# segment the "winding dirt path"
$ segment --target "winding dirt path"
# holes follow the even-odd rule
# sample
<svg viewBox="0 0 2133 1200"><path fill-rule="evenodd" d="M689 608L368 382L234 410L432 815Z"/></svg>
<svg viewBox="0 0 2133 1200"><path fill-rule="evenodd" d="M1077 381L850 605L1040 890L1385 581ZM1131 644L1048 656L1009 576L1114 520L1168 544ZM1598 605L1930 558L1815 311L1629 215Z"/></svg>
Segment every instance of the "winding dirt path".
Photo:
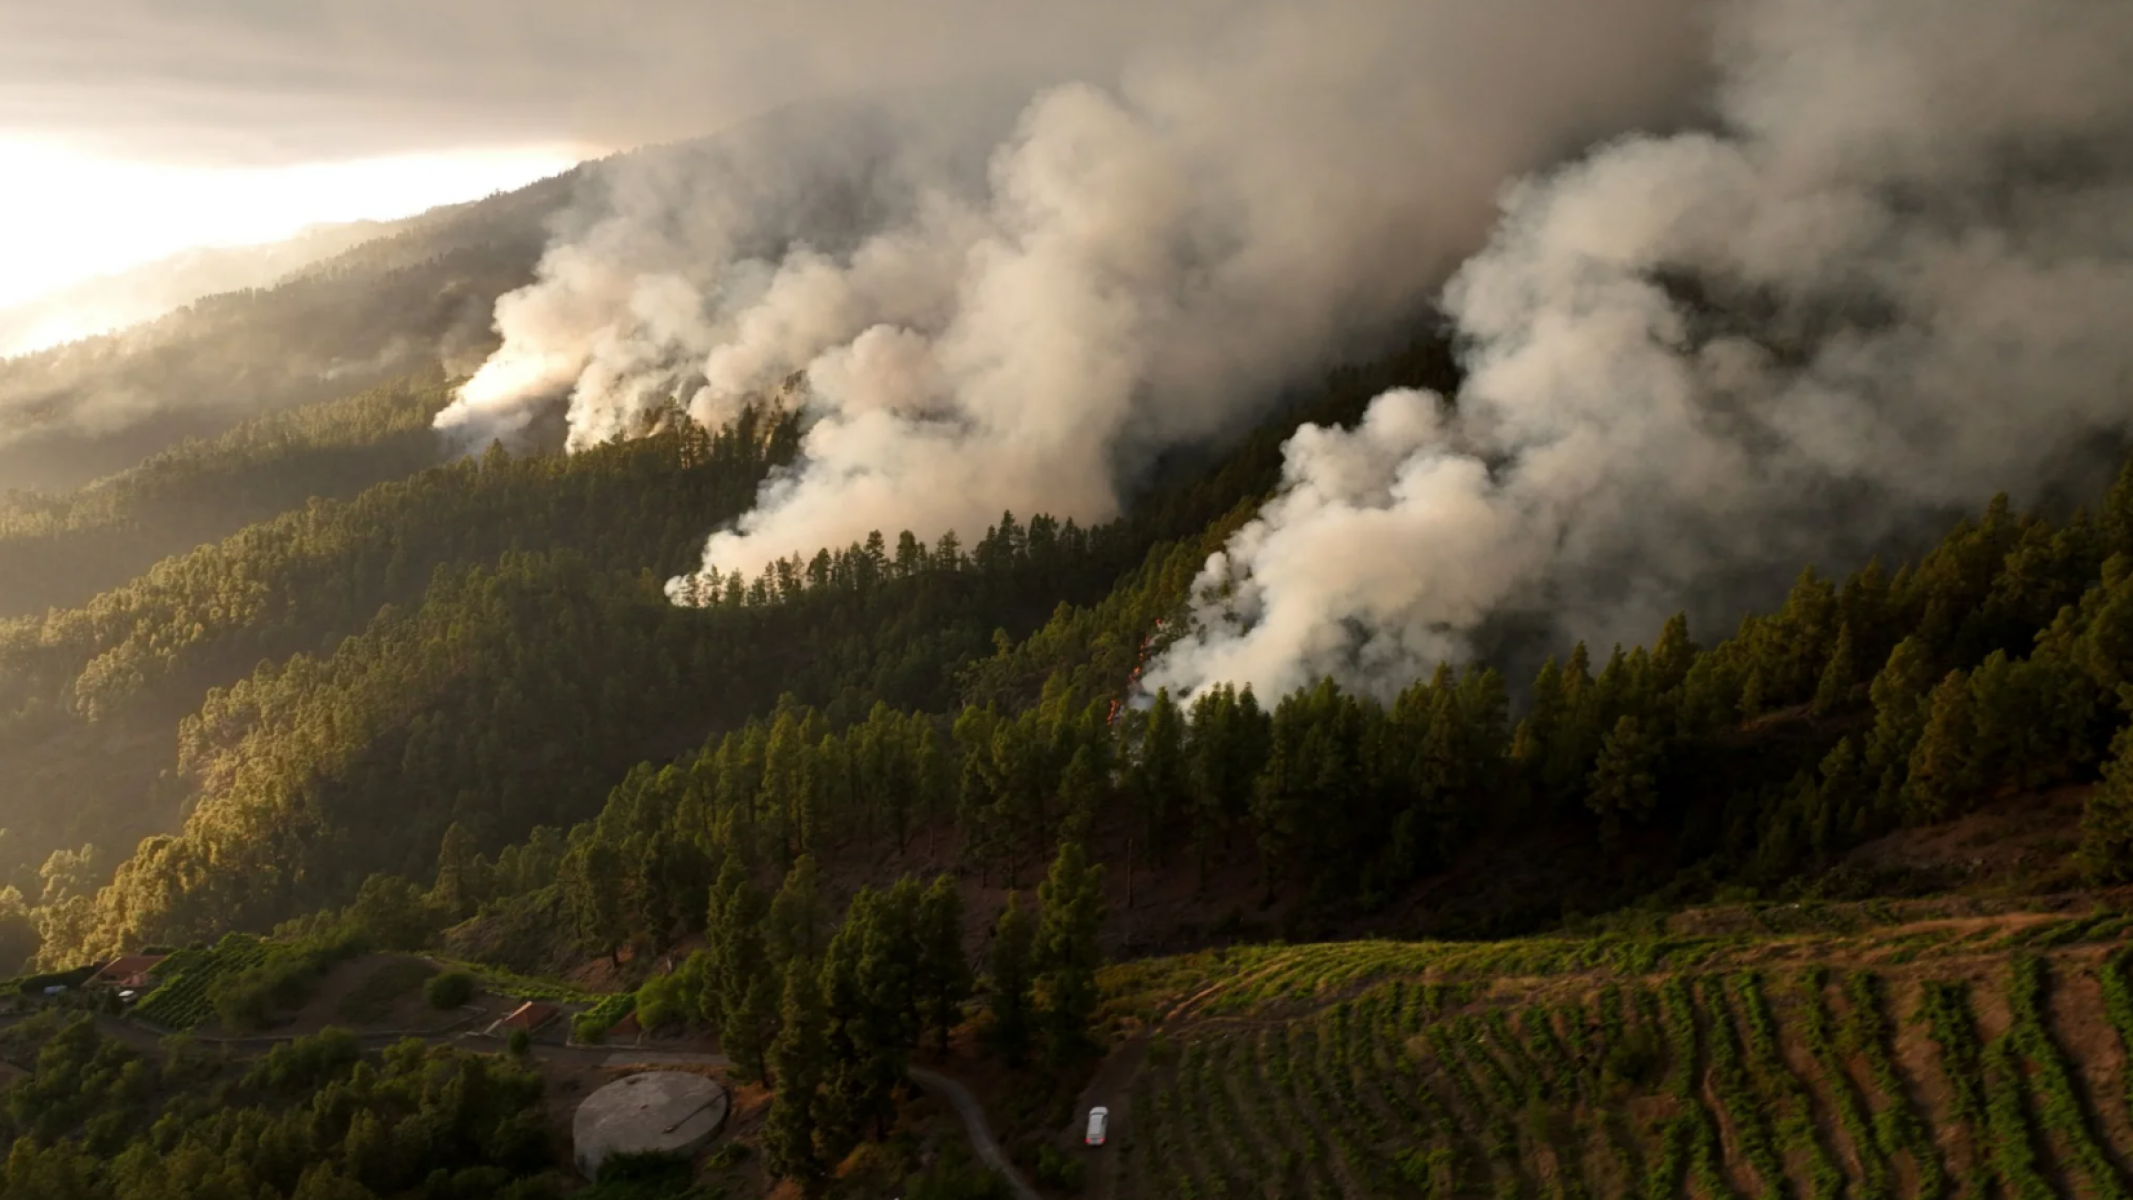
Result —
<svg viewBox="0 0 2133 1200"><path fill-rule="evenodd" d="M982 1105L964 1085L937 1072L913 1066L907 1072L915 1083L946 1098L963 1120L975 1151L979 1158L1003 1177L1019 1200L1042 1200L1041 1196L1015 1169L994 1138Z"/></svg>

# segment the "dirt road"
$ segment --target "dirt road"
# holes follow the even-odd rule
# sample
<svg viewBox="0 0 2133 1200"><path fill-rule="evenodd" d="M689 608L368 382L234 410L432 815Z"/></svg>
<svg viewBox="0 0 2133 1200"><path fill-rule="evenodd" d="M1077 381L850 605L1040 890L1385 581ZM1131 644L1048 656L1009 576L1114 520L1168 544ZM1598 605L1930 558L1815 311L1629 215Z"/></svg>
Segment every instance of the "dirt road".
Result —
<svg viewBox="0 0 2133 1200"><path fill-rule="evenodd" d="M908 1073L915 1083L947 1099L965 1123L973 1147L979 1158L1004 1178L1019 1200L1042 1200L1041 1196L1017 1171L1000 1148L991 1131L986 1114L974 1095L960 1083L936 1072L913 1066Z"/></svg>

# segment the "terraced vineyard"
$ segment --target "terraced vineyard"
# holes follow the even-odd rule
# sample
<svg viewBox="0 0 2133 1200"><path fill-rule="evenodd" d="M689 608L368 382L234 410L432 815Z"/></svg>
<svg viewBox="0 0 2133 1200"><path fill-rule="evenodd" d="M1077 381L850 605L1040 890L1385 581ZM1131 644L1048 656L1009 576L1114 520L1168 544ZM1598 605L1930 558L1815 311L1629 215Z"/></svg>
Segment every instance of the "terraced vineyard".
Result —
<svg viewBox="0 0 2133 1200"><path fill-rule="evenodd" d="M219 979L264 963L268 954L267 944L253 936L231 933L209 948L178 951L161 964L156 973L160 985L142 1000L135 1011L140 1018L166 1029L181 1030L201 1025L215 1016L211 987Z"/></svg>
<svg viewBox="0 0 2133 1200"><path fill-rule="evenodd" d="M1989 937L1959 938L1964 953L1906 956L1907 931L1853 939L1510 943L1493 946L1363 944L1270 948L1151 964L1110 978L1115 1013L1160 993L1165 1011L1115 1125L1121 1195L1154 1200L1211 1200L1218 1197L1492 1197L1546 1200L1687 1196L1699 1200L1928 1200L2069 1197L2133 1200L2133 949L2090 940L2125 923L2089 918L2010 924Z"/></svg>

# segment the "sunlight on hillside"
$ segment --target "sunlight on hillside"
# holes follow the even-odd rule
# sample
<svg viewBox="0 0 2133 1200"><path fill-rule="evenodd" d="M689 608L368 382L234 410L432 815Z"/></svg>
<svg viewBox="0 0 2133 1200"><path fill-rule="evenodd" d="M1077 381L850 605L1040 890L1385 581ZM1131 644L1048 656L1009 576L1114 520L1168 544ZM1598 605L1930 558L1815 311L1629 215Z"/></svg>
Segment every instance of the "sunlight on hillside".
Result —
<svg viewBox="0 0 2133 1200"><path fill-rule="evenodd" d="M250 244L280 239L316 223L397 217L511 188L565 170L582 156L571 146L542 146L403 156L276 167L211 168L91 157L50 142L0 138L0 231L0 304L17 303L74 282L198 246ZM60 338L94 330L77 328L56 316L51 328Z"/></svg>

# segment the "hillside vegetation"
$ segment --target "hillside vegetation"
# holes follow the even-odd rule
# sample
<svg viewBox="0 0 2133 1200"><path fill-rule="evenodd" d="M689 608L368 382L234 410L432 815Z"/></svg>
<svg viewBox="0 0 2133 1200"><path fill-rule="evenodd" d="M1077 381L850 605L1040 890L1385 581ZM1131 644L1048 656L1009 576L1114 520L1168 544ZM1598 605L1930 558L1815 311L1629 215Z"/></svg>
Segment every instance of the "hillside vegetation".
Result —
<svg viewBox="0 0 2133 1200"><path fill-rule="evenodd" d="M135 577L160 560L320 499L347 499L375 484L406 477L443 460L448 450L429 426L449 397L440 377L430 376L398 381L342 399L251 419L214 438L182 442L134 467L76 491L53 494L11 492L0 510L0 617L38 614L52 607L70 608Z"/></svg>
<svg viewBox="0 0 2133 1200"><path fill-rule="evenodd" d="M172 1026L268 1024L352 955L434 951L587 1003L573 1031L593 1039L627 1013L658 1036L718 1046L764 1106L744 1137L759 1168L810 1195L898 1195L928 1170L913 1074L928 1062L978 1079L1032 1174L1059 1196L1926 1197L2125 1196L2130 988L2123 884L2133 875L2133 469L2088 509L2024 513L1997 497L1905 561L1799 575L1782 602L1714 638L1677 615L1640 647L1564 646L1518 680L1491 661L1440 670L1384 700L1323 683L1277 697L1218 687L1184 701L1136 690L1141 665L1175 636L1199 567L1280 483L1280 443L1299 421L1349 422L1387 386L1456 387L1451 348L1426 338L1367 367L1340 371L1219 456L1170 464L1125 518L1096 527L1011 512L966 541L888 532L663 591L799 448L801 417L768 403L713 431L664 411L632 437L571 455L491 451L431 466L415 443L444 390L433 377L250 426L74 496L20 507L0 553L85 554L206 496L287 509L170 556L86 600L0 623L1 957L62 969L153 946L182 946L141 1011ZM246 1197L550 1195L556 1146L489 1103L533 1103L524 1064L413 1046L370 1057L329 1036L200 1086L150 1078L136 1024L35 1025L58 1058L13 1039L9 1184L25 1195L157 1195L147 1159L181 1151ZM2037 860L1949 874L1987 819L2042 846ZM1115 1108L1119 1144L1074 1160L1072 1124L1091 1102ZM349 494L290 500L323 462ZM279 1092L266 1062L309 1073ZM299 1130L274 1105L312 1106ZM247 1116L209 1116L216 1093Z"/></svg>
<svg viewBox="0 0 2133 1200"><path fill-rule="evenodd" d="M175 829L187 797L180 778L178 724L209 702L210 694L260 671L279 680L292 656L325 658L378 621L409 620L430 592L460 597L445 584L468 568L500 569L506 555L572 555L607 588L633 589L642 605L665 610L646 572L679 570L693 550L703 523L746 504L772 456L790 452L790 421L748 416L722 438L671 433L581 454L465 459L371 487L348 501L317 500L169 559L85 605L0 623L0 791L10 835L0 848L22 891L51 903L80 893L27 882L53 852L92 843L119 852L97 860L104 873L143 835ZM242 440L201 450L202 474L226 474L267 487L285 458L246 463ZM93 533L72 532L56 538L63 547ZM558 558L552 567L520 566L519 571L568 570ZM542 654L571 648L536 640ZM434 387L413 406L425 407L440 394ZM489 637L512 632L484 625Z"/></svg>
<svg viewBox="0 0 2133 1200"><path fill-rule="evenodd" d="M1207 543L1161 543L1094 609L1063 608L1018 646L1010 638L960 671L962 709L897 708L895 694L866 689L817 707L797 696L671 762L644 762L621 779L597 820L541 831L533 843L490 851L478 830L465 847L467 884L450 913L584 931L558 954L659 953L701 929L702 891L729 858L772 881L804 854L847 881L956 866L985 885L1026 886L1062 842L1086 842L1107 862L1115 947L1127 922L1159 937L1236 936L1275 917L1295 936L1334 927L1468 935L1531 929L1633 903L1682 904L1726 890L1798 895L1860 844L1893 831L1950 821L1995 798L2104 777L2088 795L2079 855L2057 882L2116 881L2128 869L2118 642L2128 576L2130 478L2100 508L2056 523L1995 504L1893 576L1874 564L1839 584L1806 571L1781 609L1702 649L1677 617L1648 649L1613 650L1599 668L1583 645L1540 669L1516 718L1502 677L1485 666L1417 682L1388 706L1325 684L1263 704L1249 694L1213 689L1184 709L1160 694L1144 712L1112 707L1159 617L1173 612ZM863 547L744 582L732 577L698 615L706 630L756 623L808 646L802 627L771 624L818 614L816 630L937 586L1008 597L1093 555L1103 541L1036 521L997 525L967 562L913 545L879 565ZM504 854L643 865L652 846L679 866L594 872L575 887L499 869ZM1029 697L1009 681L1070 640L1081 648ZM1193 900L1136 917L1135 872L1145 892Z"/></svg>

